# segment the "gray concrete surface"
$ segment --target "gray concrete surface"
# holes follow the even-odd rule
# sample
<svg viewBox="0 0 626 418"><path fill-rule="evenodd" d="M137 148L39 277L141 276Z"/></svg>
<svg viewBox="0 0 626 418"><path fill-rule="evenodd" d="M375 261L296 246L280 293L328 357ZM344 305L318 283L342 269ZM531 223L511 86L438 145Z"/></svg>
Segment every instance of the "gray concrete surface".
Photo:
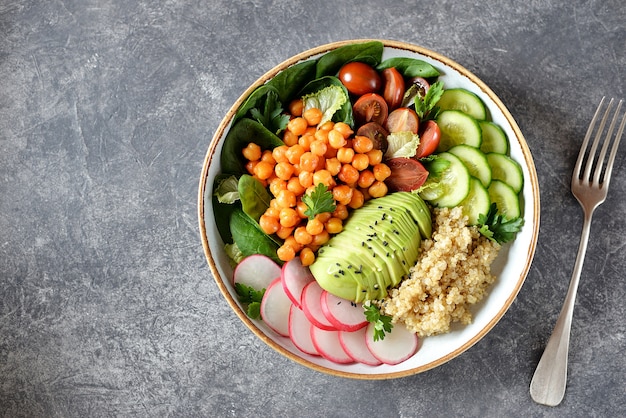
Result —
<svg viewBox="0 0 626 418"><path fill-rule="evenodd" d="M381 1L220 1L18 0L0 2L0 417L279 416L283 417L416 416L626 416L626 325L625 318L626 145L620 151L608 200L596 212L573 324L569 384L563 404L553 409L532 403L528 391L529 380L558 314L572 270L582 223L582 212L569 191L569 180L577 152L593 110L603 95L626 98L626 9L622 0L417 2ZM518 122L533 152L541 186L542 222L535 261L520 294L500 323L481 341L457 359L425 373L391 381L354 381L320 374L285 359L258 340L229 309L210 274L201 248L196 211L197 188L203 159L213 133L232 102L260 75L298 51L333 41L359 38L393 39L414 43L447 55L475 73L500 96Z"/></svg>

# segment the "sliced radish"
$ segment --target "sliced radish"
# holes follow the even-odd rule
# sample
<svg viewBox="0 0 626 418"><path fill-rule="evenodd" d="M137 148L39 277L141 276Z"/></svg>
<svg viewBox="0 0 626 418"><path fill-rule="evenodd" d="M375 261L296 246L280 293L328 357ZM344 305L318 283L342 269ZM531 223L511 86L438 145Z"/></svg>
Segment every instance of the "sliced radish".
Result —
<svg viewBox="0 0 626 418"><path fill-rule="evenodd" d="M333 330L335 331L324 330L313 326L311 329L311 336L315 347L322 357L326 358L326 359L335 363L344 364L353 363L354 359L349 356L343 348L339 340L339 331Z"/></svg>
<svg viewBox="0 0 626 418"><path fill-rule="evenodd" d="M323 290L315 280L304 287L302 294L302 310L312 324L317 327L324 330L336 330L336 329L325 316L322 311L321 304L321 295Z"/></svg>
<svg viewBox="0 0 626 418"><path fill-rule="evenodd" d="M281 276L281 266L267 256L256 254L244 258L235 268L233 275L234 283L240 283L259 291L267 288L272 281Z"/></svg>
<svg viewBox="0 0 626 418"><path fill-rule="evenodd" d="M367 346L366 339L366 334L367 328L363 327L355 331L339 331L339 340L346 353L356 361L367 365L376 366L383 363L373 355Z"/></svg>
<svg viewBox="0 0 626 418"><path fill-rule="evenodd" d="M296 306L292 304L289 313L289 336L296 347L304 353L312 355L319 355L319 353L315 347L312 340L311 331L312 325L305 315L303 311Z"/></svg>
<svg viewBox="0 0 626 418"><path fill-rule="evenodd" d="M345 299L341 298L323 290L321 297L321 308L324 315L337 330L344 331L355 331L365 327L368 323L365 316L363 307L361 303L355 303Z"/></svg>
<svg viewBox="0 0 626 418"><path fill-rule="evenodd" d="M289 312L292 305L291 301L285 293L282 287L280 276L270 283L265 292L261 304L260 309L261 317L268 326L277 333L285 337L289 337Z"/></svg>
<svg viewBox="0 0 626 418"><path fill-rule="evenodd" d="M283 264L281 276L283 281L282 284L287 295L297 307L301 308L301 297L304 287L315 279L308 267L302 265L300 258L297 257Z"/></svg>
<svg viewBox="0 0 626 418"><path fill-rule="evenodd" d="M392 365L400 363L406 360L415 354L419 347L419 339L416 334L410 331L401 324L396 324L390 333L386 333L385 338L381 340L375 341L373 337L374 333L374 323L369 323L366 329L366 342L367 346L373 355L383 363Z"/></svg>

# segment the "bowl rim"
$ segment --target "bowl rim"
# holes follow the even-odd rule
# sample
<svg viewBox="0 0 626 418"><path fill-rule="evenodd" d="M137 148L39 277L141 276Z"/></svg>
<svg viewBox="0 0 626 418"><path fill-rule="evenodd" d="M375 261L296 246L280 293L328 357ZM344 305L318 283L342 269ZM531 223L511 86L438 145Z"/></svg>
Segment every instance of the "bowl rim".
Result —
<svg viewBox="0 0 626 418"><path fill-rule="evenodd" d="M538 178L529 147L518 125L502 101L485 83L469 70L446 56L421 46L402 41L370 38L337 41L317 46L301 52L283 61L262 75L241 94L222 119L212 138L203 163L199 185L198 203L199 230L206 260L217 286L231 308L245 325L266 344L279 353L297 363L317 371L339 377L364 380L382 380L409 376L430 370L451 360L466 351L484 337L500 320L508 310L521 289L530 269L538 241L540 218L540 207ZM287 350L270 338L258 327L253 322L239 306L225 285L218 269L208 241L205 219L205 195L208 179L209 166L216 154L218 143L231 123L237 111L251 93L282 70L299 62L349 44L368 42L372 41L381 42L385 48L400 49L420 54L441 62L466 77L486 94L500 110L518 140L530 178L527 180L531 185L533 200L532 212L532 216L536 221L532 226L530 245L527 258L515 287L500 309L483 328L465 343L448 354L426 364L405 370L374 374L349 372L330 368L314 363Z"/></svg>

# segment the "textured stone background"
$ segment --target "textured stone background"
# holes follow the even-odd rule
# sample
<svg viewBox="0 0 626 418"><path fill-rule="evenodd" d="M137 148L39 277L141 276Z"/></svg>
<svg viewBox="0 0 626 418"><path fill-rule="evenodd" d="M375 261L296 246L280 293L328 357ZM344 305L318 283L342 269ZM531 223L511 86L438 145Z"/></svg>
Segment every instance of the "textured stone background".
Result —
<svg viewBox="0 0 626 418"><path fill-rule="evenodd" d="M528 384L564 298L578 245L583 213L568 190L573 163L592 112L603 94L626 98L626 9L622 0L439 1L435 2L362 1L250 1L18 0L0 2L0 416L13 417L193 416L616 416L626 414L625 232L626 149L620 150L609 198L596 212L575 314L570 351L569 387L561 407L549 408L534 404L528 395ZM535 260L524 287L504 319L480 342L453 361L420 375L389 381L352 381L320 374L287 360L263 344L230 311L208 270L200 242L196 209L199 174L212 134L233 101L261 74L297 52L326 42L360 38L379 38L409 41L451 57L483 79L506 103L524 133L535 158L541 188L542 222Z"/></svg>

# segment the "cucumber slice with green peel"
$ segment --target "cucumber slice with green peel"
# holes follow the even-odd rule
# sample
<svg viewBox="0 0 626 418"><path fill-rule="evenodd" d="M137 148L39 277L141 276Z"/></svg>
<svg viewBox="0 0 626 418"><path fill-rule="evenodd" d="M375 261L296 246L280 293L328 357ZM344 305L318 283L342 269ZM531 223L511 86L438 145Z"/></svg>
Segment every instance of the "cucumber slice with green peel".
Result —
<svg viewBox="0 0 626 418"><path fill-rule="evenodd" d="M518 194L506 183L500 180L492 180L492 182L488 189L489 199L496 204L499 213L506 217L508 219L520 218L521 214L520 204Z"/></svg>
<svg viewBox="0 0 626 418"><path fill-rule="evenodd" d="M480 180L484 187L488 187L491 182L492 175L489 163L485 154L477 148L464 144L460 144L449 149L448 152L458 156L468 169L470 174Z"/></svg>
<svg viewBox="0 0 626 418"><path fill-rule="evenodd" d="M442 110L459 110L473 117L478 120L485 120L487 116L487 110L482 100L474 93L462 88L455 88L445 90L436 105Z"/></svg>
<svg viewBox="0 0 626 418"><path fill-rule="evenodd" d="M454 207L459 205L467 196L470 190L470 175L468 170L461 160L453 154L446 152L438 154L438 158L442 158L450 162L450 165L444 170L439 179L427 180L424 188L420 193L420 197L435 206L440 207ZM429 181L435 182L429 185Z"/></svg>
<svg viewBox="0 0 626 418"><path fill-rule="evenodd" d="M457 145L464 144L479 148L482 142L482 133L478 121L474 118L458 110L447 110L440 112L436 120L441 132L440 142L436 152L444 152Z"/></svg>
<svg viewBox="0 0 626 418"><path fill-rule="evenodd" d="M493 152L508 155L509 151L509 141L503 129L498 125L490 121L480 121L479 123L482 133L482 142L480 148L484 153L488 153Z"/></svg>
<svg viewBox="0 0 626 418"><path fill-rule="evenodd" d="M468 196L461 202L462 210L463 214L467 216L469 225L478 225L478 219L481 214L486 215L490 209L491 201L487 188L485 188L480 180L474 177L470 178L470 188Z"/></svg>
<svg viewBox="0 0 626 418"><path fill-rule="evenodd" d="M523 174L521 167L515 160L505 155L497 153L486 153L488 163L491 167L492 175L492 179L500 180L512 187L516 194L520 192L523 186L524 181Z"/></svg>

